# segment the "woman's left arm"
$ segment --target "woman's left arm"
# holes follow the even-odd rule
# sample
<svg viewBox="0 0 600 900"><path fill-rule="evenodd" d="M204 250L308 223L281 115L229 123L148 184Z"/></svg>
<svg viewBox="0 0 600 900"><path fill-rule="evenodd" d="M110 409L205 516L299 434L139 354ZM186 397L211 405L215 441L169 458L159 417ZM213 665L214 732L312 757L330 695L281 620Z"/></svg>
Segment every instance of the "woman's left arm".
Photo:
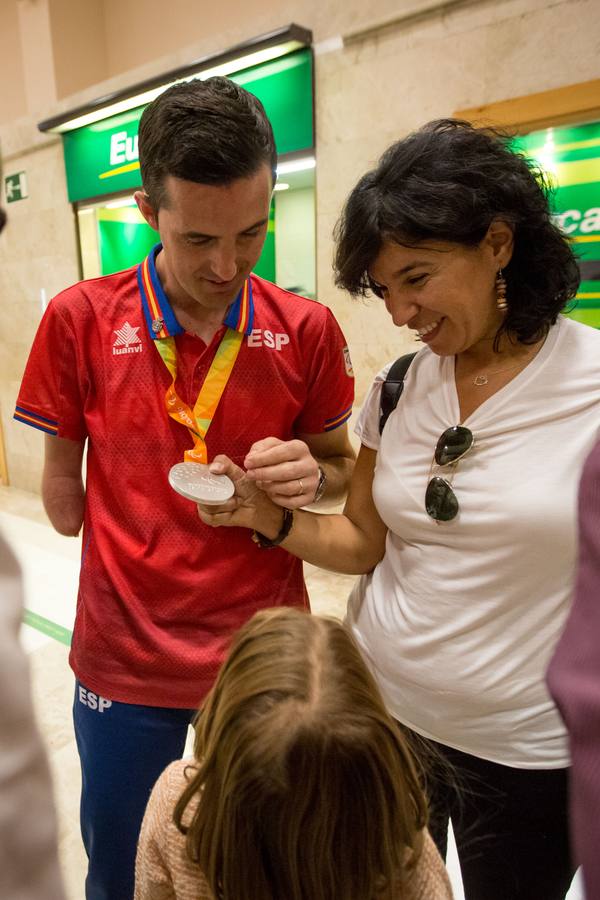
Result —
<svg viewBox="0 0 600 900"><path fill-rule="evenodd" d="M376 510L372 495L372 485L377 452L362 445L353 472L348 499L343 514L324 514L295 510L291 531L280 546L292 554L318 567L347 574L361 574L371 571L384 555L387 530ZM221 507L198 506L200 518L211 526L239 526L256 530L272 541L281 531L285 510L275 503L247 477L242 470L225 457L216 457L210 469L216 474L226 474L235 482L236 496Z"/></svg>

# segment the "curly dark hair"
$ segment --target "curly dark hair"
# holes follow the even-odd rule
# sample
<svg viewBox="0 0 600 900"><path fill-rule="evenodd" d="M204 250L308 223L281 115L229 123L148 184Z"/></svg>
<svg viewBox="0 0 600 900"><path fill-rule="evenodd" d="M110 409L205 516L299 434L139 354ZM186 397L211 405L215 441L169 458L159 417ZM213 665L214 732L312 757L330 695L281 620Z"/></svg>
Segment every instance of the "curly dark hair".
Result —
<svg viewBox="0 0 600 900"><path fill-rule="evenodd" d="M493 129L473 127L469 122L453 119L435 120L391 146L382 156L376 168L363 176L349 195L335 231L336 247L334 266L336 284L358 297L370 291L381 296L367 273L387 238L409 247L429 239L476 246L484 237L493 219L505 221L514 231L513 256L505 269L508 309L497 335L509 332L526 344L542 337L577 290L580 278L576 260L568 240L550 218L549 202L550 187L545 175L532 161L509 148L511 136Z"/></svg>
<svg viewBox="0 0 600 900"><path fill-rule="evenodd" d="M172 86L146 107L140 121L138 137L139 156L143 187L156 211L164 202L164 180L167 175L202 184L226 185L234 180L254 175L264 163L270 167L274 184L276 179L277 154L272 128L260 99L225 77L216 76L205 80L195 79Z"/></svg>

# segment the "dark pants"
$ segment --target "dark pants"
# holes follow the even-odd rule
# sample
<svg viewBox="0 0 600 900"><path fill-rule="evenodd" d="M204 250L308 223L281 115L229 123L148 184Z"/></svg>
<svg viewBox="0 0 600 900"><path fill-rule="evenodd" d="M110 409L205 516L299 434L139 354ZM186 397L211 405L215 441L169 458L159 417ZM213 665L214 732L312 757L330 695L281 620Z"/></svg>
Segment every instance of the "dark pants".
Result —
<svg viewBox="0 0 600 900"><path fill-rule="evenodd" d="M183 754L188 726L197 710L160 708L111 702L90 692L77 681L73 712L75 732L82 770L81 831L89 862L85 896L87 900L132 900L134 887L134 871L137 841L145 809L152 787L165 767Z"/></svg>
<svg viewBox="0 0 600 900"><path fill-rule="evenodd" d="M575 870L570 854L568 826L567 769L541 770L520 769L490 762L431 741L427 741L408 731L409 739L424 765L426 788L430 804L430 832L442 856L446 857L448 826L451 819L457 846L466 900L563 900L570 886Z"/></svg>

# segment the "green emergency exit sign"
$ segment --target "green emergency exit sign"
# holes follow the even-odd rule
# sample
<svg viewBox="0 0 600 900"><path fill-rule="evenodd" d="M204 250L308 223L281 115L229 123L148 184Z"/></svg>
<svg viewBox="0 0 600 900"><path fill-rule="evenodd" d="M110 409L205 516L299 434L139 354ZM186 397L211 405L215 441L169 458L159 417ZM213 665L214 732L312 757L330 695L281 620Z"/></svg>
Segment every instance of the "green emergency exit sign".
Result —
<svg viewBox="0 0 600 900"><path fill-rule="evenodd" d="M26 172L20 172L12 175L5 176L5 190L6 202L9 203L24 199L28 197Z"/></svg>

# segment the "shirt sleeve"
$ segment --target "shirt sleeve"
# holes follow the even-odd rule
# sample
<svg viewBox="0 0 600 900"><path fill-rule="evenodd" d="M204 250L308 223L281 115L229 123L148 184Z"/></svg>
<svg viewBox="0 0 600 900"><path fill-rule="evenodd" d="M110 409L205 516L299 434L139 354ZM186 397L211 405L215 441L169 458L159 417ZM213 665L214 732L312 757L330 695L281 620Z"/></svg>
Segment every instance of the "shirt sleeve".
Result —
<svg viewBox="0 0 600 900"><path fill-rule="evenodd" d="M402 895L407 900L453 900L454 896L446 867L427 829L426 828L423 838L422 852Z"/></svg>
<svg viewBox="0 0 600 900"><path fill-rule="evenodd" d="M600 546L600 442L590 454L584 468L579 491L579 558L574 601L563 633L548 672L549 686L568 727L572 760L571 779L571 825L577 862L583 866L584 883L589 897L600 897L600 862L598 851L600 844Z"/></svg>
<svg viewBox="0 0 600 900"><path fill-rule="evenodd" d="M158 779L151 793L142 823L138 844L135 869L135 887L134 900L177 900L168 865L168 856L167 837L170 820L173 810L170 802L169 789L170 774L168 767Z"/></svg>
<svg viewBox="0 0 600 900"><path fill-rule="evenodd" d="M381 389L392 363L390 361L377 375L367 394L357 421L354 430L363 445L374 450L378 450L381 438L379 430Z"/></svg>
<svg viewBox="0 0 600 900"><path fill-rule="evenodd" d="M49 305L41 321L28 358L17 401L14 418L47 434L68 438L72 440L84 440L87 434L83 413L85 385L85 376L80 375L85 370L80 363L75 331L64 305L55 298Z"/></svg>
<svg viewBox="0 0 600 900"><path fill-rule="evenodd" d="M326 309L326 313L322 330L315 346L310 348L308 396L304 410L295 424L297 433L314 434L331 431L345 423L351 417L354 398L354 376L348 346L341 330L330 310Z"/></svg>

